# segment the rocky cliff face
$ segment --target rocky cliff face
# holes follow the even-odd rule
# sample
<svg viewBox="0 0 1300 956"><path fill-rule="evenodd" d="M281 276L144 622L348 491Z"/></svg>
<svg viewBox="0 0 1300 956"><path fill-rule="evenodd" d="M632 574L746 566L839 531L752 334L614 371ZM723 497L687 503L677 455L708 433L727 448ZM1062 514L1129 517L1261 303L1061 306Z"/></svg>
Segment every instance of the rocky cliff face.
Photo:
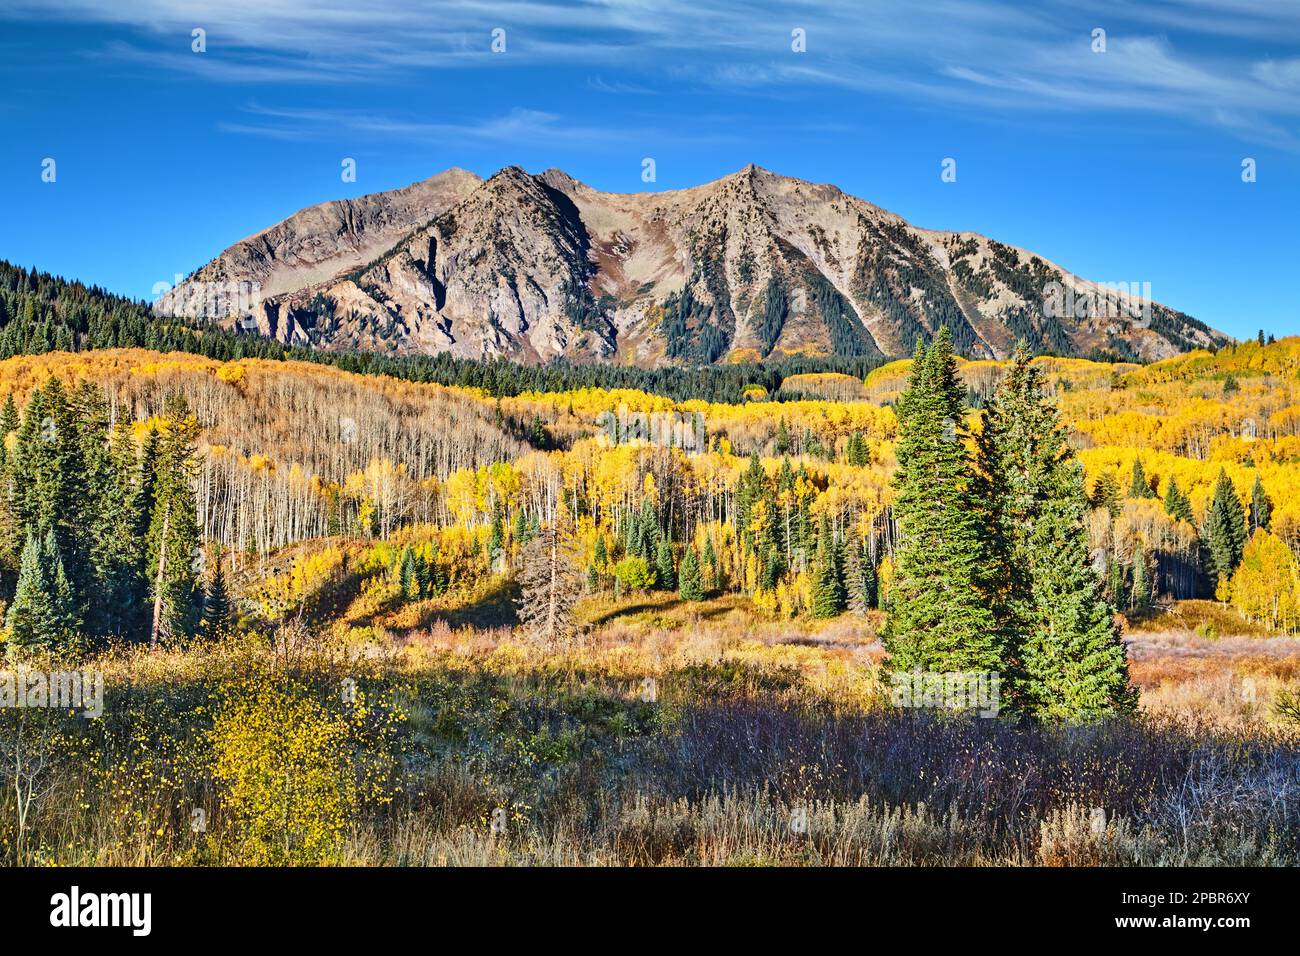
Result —
<svg viewBox="0 0 1300 956"><path fill-rule="evenodd" d="M1098 349L1127 357L1154 358L1228 339L1188 316L1150 301L1143 287L1102 288L1030 253L974 234L926 231L830 185L812 184L751 166L720 180L686 190L632 194L600 193L556 169L533 175L511 166L486 181L456 169L400 190L312 207L232 247L158 301L160 313L203 316L278 339L325 348L508 357L531 362L563 357L651 364L757 360L795 353L904 355L947 324L961 353L974 357L1006 357L1019 339L1056 354L1087 354ZM228 289L240 283L259 285L260 298L231 300Z"/></svg>

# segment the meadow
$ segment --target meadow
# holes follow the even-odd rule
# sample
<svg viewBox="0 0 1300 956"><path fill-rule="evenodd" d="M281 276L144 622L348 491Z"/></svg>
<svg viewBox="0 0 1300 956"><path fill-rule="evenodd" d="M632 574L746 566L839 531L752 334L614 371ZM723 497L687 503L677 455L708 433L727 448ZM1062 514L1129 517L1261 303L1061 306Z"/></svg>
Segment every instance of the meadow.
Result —
<svg viewBox="0 0 1300 956"><path fill-rule="evenodd" d="M434 625L397 641L342 643L293 627L271 644L253 637L170 650L115 649L84 665L106 673L105 716L99 720L50 711L6 710L3 757L11 782L0 801L0 846L10 862L25 865L353 864L358 865L1292 865L1300 862L1300 721L1282 705L1300 670L1300 649L1292 639L1263 637L1216 605L1190 601L1128 632L1133 678L1141 690L1141 716L1083 725L1053 725L892 708L878 675L877 617L820 624L758 623L747 599L719 598L697 604L643 597L584 601L589 632L565 647L538 647L508 627ZM1246 632L1206 639L1195 632L1208 619Z"/></svg>

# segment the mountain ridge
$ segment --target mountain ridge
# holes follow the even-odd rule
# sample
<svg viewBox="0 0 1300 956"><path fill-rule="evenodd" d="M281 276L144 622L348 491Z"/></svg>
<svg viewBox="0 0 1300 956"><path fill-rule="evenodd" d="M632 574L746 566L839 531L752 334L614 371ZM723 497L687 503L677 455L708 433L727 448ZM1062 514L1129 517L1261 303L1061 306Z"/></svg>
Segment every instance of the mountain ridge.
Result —
<svg viewBox="0 0 1300 956"><path fill-rule="evenodd" d="M925 229L835 186L786 177L751 164L719 179L682 189L633 193L602 192L553 167L535 175L509 165L485 180L456 167L401 189L311 206L231 246L158 300L159 314L205 318L287 343L321 348L544 361L558 357L650 365L758 361L797 354L906 355L947 324L959 352L973 358L1005 358L1021 338L1039 352L1151 360L1232 340L1191 317L1124 288L1116 290L1082 278L1040 255L974 233ZM230 286L241 284L254 295L231 297Z"/></svg>

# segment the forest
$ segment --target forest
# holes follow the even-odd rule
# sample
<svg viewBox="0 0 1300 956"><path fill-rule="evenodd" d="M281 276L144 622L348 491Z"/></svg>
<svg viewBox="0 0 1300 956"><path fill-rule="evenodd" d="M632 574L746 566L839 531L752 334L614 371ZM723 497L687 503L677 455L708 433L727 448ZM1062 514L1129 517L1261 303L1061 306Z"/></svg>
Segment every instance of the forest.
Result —
<svg viewBox="0 0 1300 956"><path fill-rule="evenodd" d="M103 719L11 708L0 711L0 849L15 863L891 862L896 863L1296 862L1300 804L1276 785L1298 765L1300 582L1300 338L1254 340L1145 365L1036 355L1023 347L1010 361L963 360L944 328L904 360L809 359L782 365L656 372L300 354L235 334L155 325L139 305L7 267L0 288L6 358L0 361L0 639L14 672L84 668L106 675ZM900 684L934 674L968 676L1001 695L991 710L899 703ZM1042 784L1012 801L1008 769L1028 762ZM797 811L818 821L816 839L793 838L782 820ZM965 790L956 785L968 747L988 758ZM1178 830L1193 802L1201 830ZM907 838L886 836L906 816Z"/></svg>

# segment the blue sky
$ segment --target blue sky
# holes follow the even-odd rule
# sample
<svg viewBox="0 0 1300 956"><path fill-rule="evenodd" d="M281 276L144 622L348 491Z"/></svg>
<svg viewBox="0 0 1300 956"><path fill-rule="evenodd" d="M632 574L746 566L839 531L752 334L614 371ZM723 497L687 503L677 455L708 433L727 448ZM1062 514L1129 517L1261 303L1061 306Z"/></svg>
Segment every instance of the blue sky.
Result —
<svg viewBox="0 0 1300 956"><path fill-rule="evenodd" d="M976 231L1037 252L1094 281L1150 281L1154 298L1235 335L1300 333L1295 287L1300 205L1300 6L1291 0L1156 0L1144 3L970 2L720 3L692 0L555 4L242 0L230 3L139 0L0 0L1 257L148 299L156 284L192 271L231 243L311 203L402 186L455 164L485 176L510 163L536 172L554 165L605 191L664 189L698 184L755 163L781 173L835 184L925 227ZM341 182L341 160L356 159L356 183ZM957 182L940 181L944 158L957 160ZM641 182L642 160L655 159L657 182ZM1245 158L1256 160L1257 182L1241 181ZM45 158L56 160L56 182L41 182ZM195 28L206 30L206 52L192 52ZM505 52L492 52L493 30L504 30ZM1093 52L1095 29L1105 30L1105 52ZM794 30L804 30L805 52L792 50Z"/></svg>

